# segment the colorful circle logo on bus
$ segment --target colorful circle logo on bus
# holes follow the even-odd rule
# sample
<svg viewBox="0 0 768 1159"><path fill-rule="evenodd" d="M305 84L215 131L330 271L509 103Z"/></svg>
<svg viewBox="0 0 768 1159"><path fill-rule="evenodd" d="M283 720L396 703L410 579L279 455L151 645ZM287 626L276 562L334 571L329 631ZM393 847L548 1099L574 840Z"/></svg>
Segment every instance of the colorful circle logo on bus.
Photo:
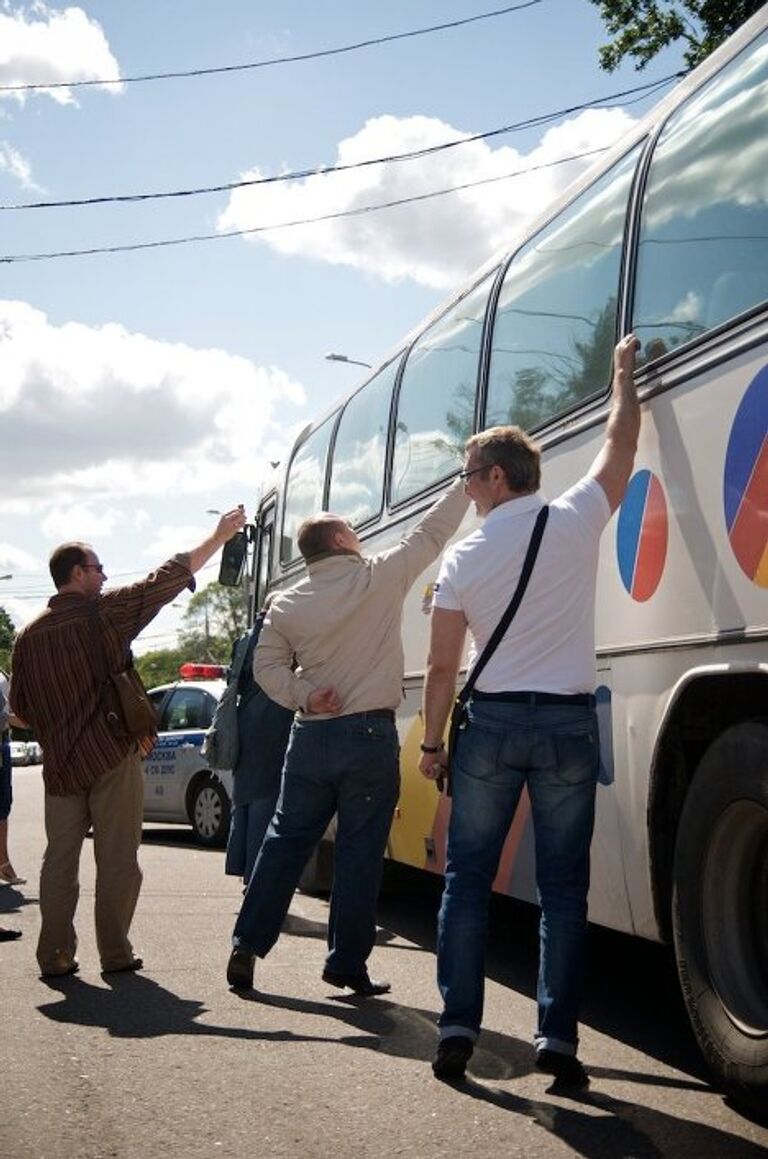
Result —
<svg viewBox="0 0 768 1159"><path fill-rule="evenodd" d="M751 382L736 412L728 444L725 463L723 496L726 526L730 543L739 565L752 582L762 587L768 587L768 367L764 367Z"/></svg>
<svg viewBox="0 0 768 1159"><path fill-rule="evenodd" d="M656 591L662 575L666 558L668 535L668 521L666 500L660 481L651 471L645 469L636 473L630 481L620 509L617 532L617 548L619 571L626 590L635 601L642 602L648 600Z"/></svg>

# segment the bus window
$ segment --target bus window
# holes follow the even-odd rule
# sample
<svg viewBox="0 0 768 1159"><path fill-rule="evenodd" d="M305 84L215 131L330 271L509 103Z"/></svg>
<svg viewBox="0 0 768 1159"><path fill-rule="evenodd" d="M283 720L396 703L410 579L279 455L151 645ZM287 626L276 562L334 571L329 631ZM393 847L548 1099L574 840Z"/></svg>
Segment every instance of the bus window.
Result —
<svg viewBox="0 0 768 1159"><path fill-rule="evenodd" d="M482 281L421 335L408 354L399 391L391 490L392 503L398 503L448 476L457 469L464 443L473 431L479 360L486 307L495 273Z"/></svg>
<svg viewBox="0 0 768 1159"><path fill-rule="evenodd" d="M299 527L308 518L323 510L324 490L329 444L336 417L334 414L309 436L296 453L290 465L286 486L281 547L281 560L285 564L298 556L296 538Z"/></svg>
<svg viewBox="0 0 768 1159"><path fill-rule="evenodd" d="M485 427L512 423L530 431L606 388L610 381L624 233L630 189L640 150L639 145L589 188L513 257L501 288L494 324L485 421Z"/></svg>
<svg viewBox="0 0 768 1159"><path fill-rule="evenodd" d="M765 110L768 104L768 35L764 34L690 99L668 121L655 148L644 199L638 253L633 328L643 344L646 359L656 358L768 298L768 186L766 182Z"/></svg>
<svg viewBox="0 0 768 1159"><path fill-rule="evenodd" d="M341 417L334 445L329 496L329 510L346 518L353 526L358 526L379 513L382 505L384 472L392 393L399 360L394 360L347 401Z"/></svg>

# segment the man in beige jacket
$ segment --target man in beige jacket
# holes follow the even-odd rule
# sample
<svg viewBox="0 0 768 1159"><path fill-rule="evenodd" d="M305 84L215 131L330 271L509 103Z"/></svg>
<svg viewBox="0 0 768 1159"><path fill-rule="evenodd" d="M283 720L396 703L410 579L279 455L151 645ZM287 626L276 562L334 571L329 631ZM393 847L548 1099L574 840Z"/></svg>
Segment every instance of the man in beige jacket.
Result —
<svg viewBox="0 0 768 1159"><path fill-rule="evenodd" d="M389 985L369 979L366 962L375 940L375 910L387 837L399 791L399 746L394 714L402 696L403 656L401 637L402 608L409 589L458 529L469 502L458 479L395 548L365 559L358 536L342 518L326 513L303 523L297 542L307 565L307 576L273 601L254 656L254 679L273 700L297 712L285 760L281 798L258 857L235 928L227 978L233 988L251 988L255 956L265 957L276 941L303 868L335 813L338 821L324 982L365 995L387 992Z"/></svg>

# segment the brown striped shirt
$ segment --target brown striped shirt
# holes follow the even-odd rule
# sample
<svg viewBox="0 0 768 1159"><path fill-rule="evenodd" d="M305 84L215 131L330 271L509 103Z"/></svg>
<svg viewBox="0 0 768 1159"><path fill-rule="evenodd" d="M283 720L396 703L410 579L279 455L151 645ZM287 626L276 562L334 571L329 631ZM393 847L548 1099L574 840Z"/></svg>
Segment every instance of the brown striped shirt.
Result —
<svg viewBox="0 0 768 1159"><path fill-rule="evenodd" d="M43 749L43 776L47 792L60 797L90 789L99 777L116 766L136 743L133 739L115 737L108 727L100 701L99 679L88 615L89 598L78 593L59 593L50 599L46 611L24 628L16 639L12 661L11 704L14 712L32 727ZM124 670L131 643L156 614L192 581L188 554L178 554L140 582L101 594L97 599L110 673Z"/></svg>

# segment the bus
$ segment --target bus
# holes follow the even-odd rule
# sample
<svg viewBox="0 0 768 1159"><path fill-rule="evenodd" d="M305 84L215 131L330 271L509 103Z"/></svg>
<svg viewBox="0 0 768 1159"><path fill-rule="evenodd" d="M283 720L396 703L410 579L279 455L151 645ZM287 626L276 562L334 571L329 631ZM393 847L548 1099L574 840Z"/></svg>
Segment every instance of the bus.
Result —
<svg viewBox="0 0 768 1159"><path fill-rule="evenodd" d="M253 605L301 577L296 531L305 518L324 509L349 519L370 554L391 547L456 475L465 438L495 424L516 423L533 434L543 449L543 492L554 497L585 473L601 444L609 409L612 351L618 336L634 331L641 344L636 377L644 415L636 464L624 501L603 535L596 600L598 697L602 753L589 904L591 922L673 945L682 989L697 1041L720 1086L746 1106L762 1108L768 1090L768 209L768 7L684 79L586 174L419 326L345 400L300 433L281 479L264 490L256 516L251 576ZM399 723L403 784L387 850L392 859L440 874L450 802L418 773L419 720L435 565L412 588L402 625L406 667ZM523 797L505 845L494 887L503 894L536 901L529 805ZM469 514L459 535L475 526Z"/></svg>

